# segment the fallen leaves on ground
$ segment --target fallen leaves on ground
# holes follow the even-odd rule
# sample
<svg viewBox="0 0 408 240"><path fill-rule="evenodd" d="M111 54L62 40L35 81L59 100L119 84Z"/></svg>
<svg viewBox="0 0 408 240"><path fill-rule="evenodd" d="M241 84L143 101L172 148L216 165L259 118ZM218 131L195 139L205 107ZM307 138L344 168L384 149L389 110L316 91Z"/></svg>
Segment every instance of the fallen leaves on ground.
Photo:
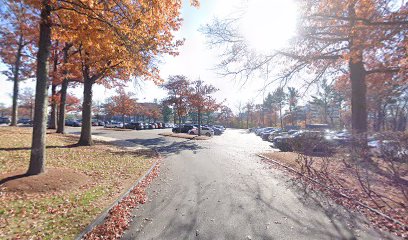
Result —
<svg viewBox="0 0 408 240"><path fill-rule="evenodd" d="M350 162L336 155L329 157L308 157L308 169L305 168L305 157L293 152L269 152L262 155L293 169L303 175L299 176L291 171L287 171L293 177L302 181L306 187L323 192L337 203L353 211L357 211L361 213L376 226L380 229L391 232L401 237L408 238L408 205L406 197L403 193L407 190L404 184L396 184L395 180L385 177L383 172L377 168L372 168L369 163L365 162L359 163L358 168L355 162ZM402 223L402 225L394 222L356 203L356 200L389 216ZM330 187L333 191L331 191L307 178L309 177ZM384 165L381 159L374 159L376 166ZM280 169L286 169L265 159L265 161ZM348 199L335 192L344 194L352 198ZM369 184L370 192L367 191L365 184ZM363 177L365 182L361 182Z"/></svg>
<svg viewBox="0 0 408 240"><path fill-rule="evenodd" d="M124 198L115 206L110 210L109 214L106 218L104 222L100 225L96 227L89 233L83 239L120 239L124 232L129 226L132 219L132 210L140 204L144 204L147 200L146 189L153 179L158 176L159 172L159 164L157 164L153 170L129 193L129 195Z"/></svg>
<svg viewBox="0 0 408 240"><path fill-rule="evenodd" d="M155 154L150 154L145 151L131 151L116 147L107 143L99 142L90 147L79 147L75 145L78 140L75 136L62 135L49 132L47 135L46 168L67 169L86 175L88 179L80 187L56 189L51 192L15 192L0 185L0 239L72 239L104 209L146 172L155 160ZM0 176L15 171L23 171L27 169L30 155L31 135L31 128L1 127L0 132Z"/></svg>

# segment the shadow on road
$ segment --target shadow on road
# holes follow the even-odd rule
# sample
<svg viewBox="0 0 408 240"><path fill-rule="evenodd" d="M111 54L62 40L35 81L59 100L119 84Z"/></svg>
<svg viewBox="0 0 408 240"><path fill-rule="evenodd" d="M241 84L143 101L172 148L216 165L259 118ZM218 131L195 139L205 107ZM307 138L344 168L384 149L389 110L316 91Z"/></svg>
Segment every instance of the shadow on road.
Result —
<svg viewBox="0 0 408 240"><path fill-rule="evenodd" d="M259 182L254 181L247 184L241 188L242 193L252 197L254 193L259 193L255 196L256 200L257 208L264 209L265 214L269 213L269 215L265 215L263 219L267 219L270 215L271 211L276 213L277 216L283 216L283 220L273 222L276 224L285 224L285 219L290 219L294 229L297 231L299 236L303 236L305 238L312 238L316 236L320 236L324 239L359 239L359 234L352 229L361 229L366 227L364 225L369 223L361 216L340 206L336 207L334 203L322 196L317 192L310 190L308 186L293 180L288 183L288 187L297 189L296 194L299 201L306 207L314 212L323 212L329 221L313 217L310 217L307 222L302 221L299 219L304 219L303 213L298 209L291 209L290 207L283 209L279 209L274 206L272 199L267 199L261 194L262 188ZM379 238L373 230L368 230L366 233L370 239L374 239ZM380 232L376 232L384 239L390 239L390 237ZM264 238L261 231L257 237ZM252 230L256 233L256 228Z"/></svg>
<svg viewBox="0 0 408 240"><path fill-rule="evenodd" d="M183 151L191 151L195 154L197 150L202 149L204 148L200 146L193 140L176 141L172 142L167 141L166 139L162 137L157 137L159 138L145 139L128 139L127 141L140 145L154 149L163 155L176 154L177 154Z"/></svg>

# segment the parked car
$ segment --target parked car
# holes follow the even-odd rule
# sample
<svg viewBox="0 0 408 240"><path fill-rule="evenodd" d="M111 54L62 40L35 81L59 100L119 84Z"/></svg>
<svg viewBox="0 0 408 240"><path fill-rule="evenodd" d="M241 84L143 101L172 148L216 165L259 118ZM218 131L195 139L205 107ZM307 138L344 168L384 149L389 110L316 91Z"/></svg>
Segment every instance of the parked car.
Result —
<svg viewBox="0 0 408 240"><path fill-rule="evenodd" d="M104 127L107 128L123 128L123 123L112 121L108 122L110 121L106 122Z"/></svg>
<svg viewBox="0 0 408 240"><path fill-rule="evenodd" d="M403 147L401 143L397 141L393 140L373 140L368 142L369 151L371 155L378 157L382 157L389 158L394 159L392 160L405 159L405 161L408 157L408 147Z"/></svg>
<svg viewBox="0 0 408 240"><path fill-rule="evenodd" d="M261 136L261 134L265 132L277 130L275 127L268 127L264 128L261 128L255 131L255 133L257 136Z"/></svg>
<svg viewBox="0 0 408 240"><path fill-rule="evenodd" d="M219 129L223 132L227 129L223 126L219 125L215 125L213 126Z"/></svg>
<svg viewBox="0 0 408 240"><path fill-rule="evenodd" d="M214 135L222 135L224 131L224 130L216 126L215 126L210 127L214 130Z"/></svg>
<svg viewBox="0 0 408 240"><path fill-rule="evenodd" d="M18 120L18 123L23 124L32 124L32 120L27 118L22 118Z"/></svg>
<svg viewBox="0 0 408 240"><path fill-rule="evenodd" d="M254 130L255 135L259 136L258 135L266 128L258 128Z"/></svg>
<svg viewBox="0 0 408 240"><path fill-rule="evenodd" d="M203 126L209 127L213 129L215 133L215 135L222 135L220 134L224 133L225 129L223 126L219 125L205 125Z"/></svg>
<svg viewBox="0 0 408 240"><path fill-rule="evenodd" d="M125 128L129 129L140 130L144 129L144 127L142 123L134 122L129 123L125 124Z"/></svg>
<svg viewBox="0 0 408 240"><path fill-rule="evenodd" d="M352 142L352 134L346 130L344 130L339 132L338 132L334 134L333 140L339 145L344 145Z"/></svg>
<svg viewBox="0 0 408 240"><path fill-rule="evenodd" d="M82 122L78 120L66 120L65 123L66 126L79 127L83 126L82 125Z"/></svg>
<svg viewBox="0 0 408 240"><path fill-rule="evenodd" d="M298 130L290 130L287 132L282 131L280 130L276 130L278 131L271 132L268 137L268 141L270 142L274 142L273 141L276 137L283 136L289 136L294 134L298 132Z"/></svg>
<svg viewBox="0 0 408 240"><path fill-rule="evenodd" d="M278 136L274 138L273 143L274 147L282 151L298 151L303 152L307 151L314 152L328 152L332 150L335 145L334 141L331 136L328 136L325 132L319 131L300 131L291 135L286 135Z"/></svg>
<svg viewBox="0 0 408 240"><path fill-rule="evenodd" d="M282 130L278 129L267 129L269 130L262 131L259 136L263 139L261 140L267 141L271 135L272 137L272 139L279 134L283 132Z"/></svg>
<svg viewBox="0 0 408 240"><path fill-rule="evenodd" d="M188 133L188 131L194 128L194 126L190 124L184 124L186 125L176 126L173 128L172 127L172 132L175 133Z"/></svg>
<svg viewBox="0 0 408 240"><path fill-rule="evenodd" d="M6 117L0 117L0 124L10 124L11 122L10 118Z"/></svg>
<svg viewBox="0 0 408 240"><path fill-rule="evenodd" d="M206 127L201 127L200 131L201 133L201 135L209 136L210 137L214 135L214 130L212 128ZM198 135L199 131L199 128L192 128L192 129L188 131L188 134L194 135Z"/></svg>

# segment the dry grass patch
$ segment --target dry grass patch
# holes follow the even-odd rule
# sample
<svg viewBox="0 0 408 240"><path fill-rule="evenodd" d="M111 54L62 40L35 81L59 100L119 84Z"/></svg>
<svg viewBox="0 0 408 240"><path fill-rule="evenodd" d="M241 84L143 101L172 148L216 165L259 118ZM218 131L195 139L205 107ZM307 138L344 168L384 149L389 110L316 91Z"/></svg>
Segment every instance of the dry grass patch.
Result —
<svg viewBox="0 0 408 240"><path fill-rule="evenodd" d="M183 133L160 133L159 135L165 136L167 137L171 137L187 139L194 140L206 140L211 139L211 137L203 136L192 135Z"/></svg>
<svg viewBox="0 0 408 240"><path fill-rule="evenodd" d="M48 132L47 137L46 163L47 173L40 176L16 178L0 185L0 239L20 238L25 239L31 238L46 239L72 239L106 207L148 170L156 156L150 152L125 150L102 142L97 142L95 146L89 147L79 147L75 145L78 139L74 136L65 136ZM24 128L2 127L0 131L0 181L8 177L24 173L28 166L30 154L31 136L31 128Z"/></svg>

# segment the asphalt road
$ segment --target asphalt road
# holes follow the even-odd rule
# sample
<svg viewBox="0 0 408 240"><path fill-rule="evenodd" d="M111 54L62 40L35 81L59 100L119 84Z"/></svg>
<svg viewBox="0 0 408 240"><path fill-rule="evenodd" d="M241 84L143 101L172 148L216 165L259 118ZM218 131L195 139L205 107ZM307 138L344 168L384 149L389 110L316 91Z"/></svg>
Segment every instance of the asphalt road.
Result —
<svg viewBox="0 0 408 240"><path fill-rule="evenodd" d="M122 239L301 239L382 239L387 238L369 227L363 217L349 212L321 196L309 191L291 180L280 171L273 168L264 163L254 154L271 149L269 144L254 135L241 130L228 130L221 136L216 136L207 141L199 141L162 137L156 133L169 130L153 130L124 132L95 129L94 134L130 141L137 144L155 148L165 157L160 176L154 180L148 191L149 201L145 204L140 206L133 212L134 220Z"/></svg>

